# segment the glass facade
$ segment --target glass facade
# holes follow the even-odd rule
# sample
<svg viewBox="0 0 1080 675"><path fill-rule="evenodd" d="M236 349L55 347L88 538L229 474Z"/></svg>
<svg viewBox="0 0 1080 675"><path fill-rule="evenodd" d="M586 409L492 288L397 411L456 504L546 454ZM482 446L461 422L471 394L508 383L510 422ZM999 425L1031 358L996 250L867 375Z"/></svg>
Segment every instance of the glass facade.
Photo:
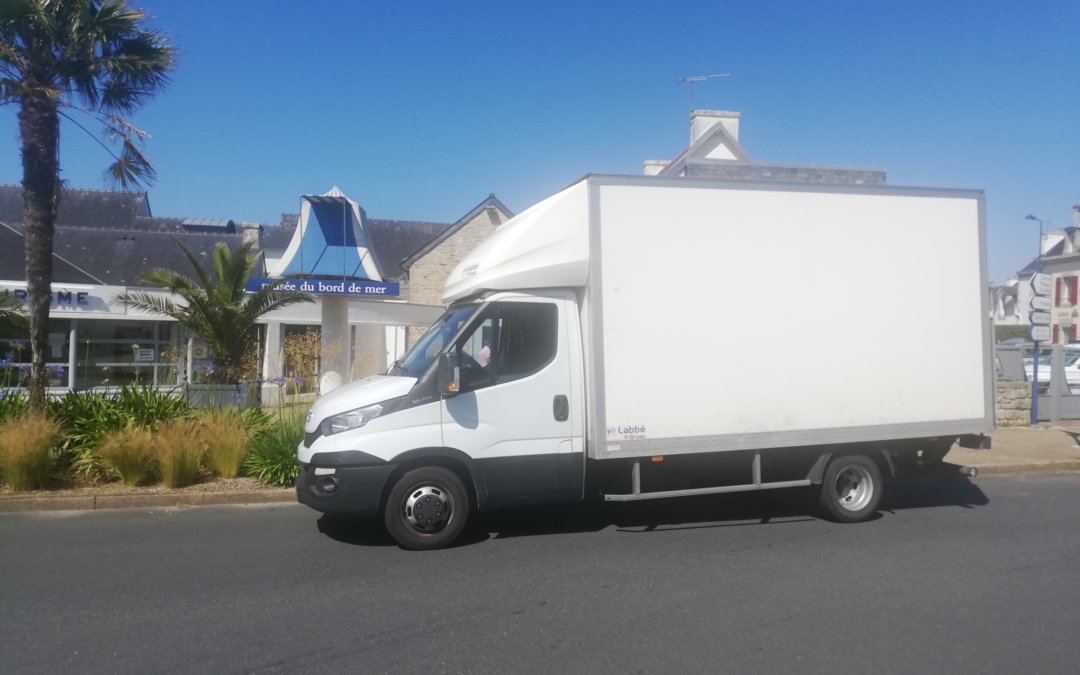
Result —
<svg viewBox="0 0 1080 675"><path fill-rule="evenodd" d="M166 386L178 384L186 361L186 346L179 341L180 327L175 322L155 321L52 319L49 323L47 366L49 387L84 389L110 388L136 384ZM31 354L26 327L7 322L0 322L0 388L25 386L30 370Z"/></svg>
<svg viewBox="0 0 1080 675"><path fill-rule="evenodd" d="M152 321L107 321L79 321L76 330L76 366L75 387L81 389L139 384L165 386L178 384L186 362L186 346L181 344L179 338L180 326L174 322Z"/></svg>
<svg viewBox="0 0 1080 675"><path fill-rule="evenodd" d="M24 386L29 374L32 357L27 328L10 322L0 321L0 388ZM48 340L48 350L46 358L49 387L68 387L68 377L71 321L64 319L54 319L49 321Z"/></svg>

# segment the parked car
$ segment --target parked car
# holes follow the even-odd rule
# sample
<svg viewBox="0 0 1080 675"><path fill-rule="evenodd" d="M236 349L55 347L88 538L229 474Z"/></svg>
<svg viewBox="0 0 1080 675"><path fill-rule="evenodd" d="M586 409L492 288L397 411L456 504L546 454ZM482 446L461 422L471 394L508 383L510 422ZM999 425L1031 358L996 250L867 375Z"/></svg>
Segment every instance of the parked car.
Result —
<svg viewBox="0 0 1080 675"><path fill-rule="evenodd" d="M1064 368L1070 394L1080 394L1080 343L1071 343L1063 346ZM1051 363L1052 351L1052 347L1040 347L1038 358L1038 377L1040 394L1048 391L1051 380L1052 368ZM1034 375L1033 357L1029 346L1023 359L1026 379L1030 382Z"/></svg>

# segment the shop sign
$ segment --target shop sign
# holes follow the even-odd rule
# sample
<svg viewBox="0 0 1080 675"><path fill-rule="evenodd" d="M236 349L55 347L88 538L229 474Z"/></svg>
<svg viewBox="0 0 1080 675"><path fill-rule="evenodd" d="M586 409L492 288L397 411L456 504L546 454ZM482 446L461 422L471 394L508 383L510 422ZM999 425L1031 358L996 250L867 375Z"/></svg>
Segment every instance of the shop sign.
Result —
<svg viewBox="0 0 1080 675"><path fill-rule="evenodd" d="M80 313L84 312L103 313L124 313L124 308L110 305L110 299L125 292L127 288L116 286L74 286L52 284L50 296L50 313ZM0 294L8 294L27 305L29 296L25 284L18 285L0 284Z"/></svg>
<svg viewBox="0 0 1080 675"><path fill-rule="evenodd" d="M301 279L291 279L279 284L277 288L283 290L299 291L316 295L336 295L357 296L396 297L400 295L400 284L392 282L385 282L366 280ZM249 280L245 290L255 292L277 280L268 278L255 278Z"/></svg>

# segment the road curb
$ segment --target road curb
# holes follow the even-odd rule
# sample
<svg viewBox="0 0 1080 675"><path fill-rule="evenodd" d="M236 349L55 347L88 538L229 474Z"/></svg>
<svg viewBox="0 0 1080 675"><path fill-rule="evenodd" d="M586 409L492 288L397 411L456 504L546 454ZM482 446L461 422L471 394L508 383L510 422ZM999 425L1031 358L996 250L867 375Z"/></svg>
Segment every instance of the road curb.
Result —
<svg viewBox="0 0 1080 675"><path fill-rule="evenodd" d="M132 508L193 507L198 506L279 503L296 501L296 491L291 488L283 488L234 493L183 493L179 492L151 494L120 494L73 496L0 496L0 513L43 511L121 509Z"/></svg>
<svg viewBox="0 0 1080 675"><path fill-rule="evenodd" d="M991 476L1024 475L1080 472L1080 461L1068 461L1064 462L1035 463L1008 465L975 466L978 470L980 476Z"/></svg>

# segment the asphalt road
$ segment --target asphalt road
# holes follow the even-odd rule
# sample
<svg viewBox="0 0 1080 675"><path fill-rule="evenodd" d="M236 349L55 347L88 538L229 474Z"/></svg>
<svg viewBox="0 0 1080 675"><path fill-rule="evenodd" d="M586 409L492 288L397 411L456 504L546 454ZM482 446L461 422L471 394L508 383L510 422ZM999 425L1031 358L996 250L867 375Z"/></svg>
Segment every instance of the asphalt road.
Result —
<svg viewBox="0 0 1080 675"><path fill-rule="evenodd" d="M895 485L874 522L841 526L808 516L798 494L777 492L591 508L514 510L484 517L456 549L424 553L400 551L376 528L334 521L298 505L14 514L0 514L0 671L7 673L329 672L426 673L943 672L958 673L1077 672L1080 652L1080 474Z"/></svg>

